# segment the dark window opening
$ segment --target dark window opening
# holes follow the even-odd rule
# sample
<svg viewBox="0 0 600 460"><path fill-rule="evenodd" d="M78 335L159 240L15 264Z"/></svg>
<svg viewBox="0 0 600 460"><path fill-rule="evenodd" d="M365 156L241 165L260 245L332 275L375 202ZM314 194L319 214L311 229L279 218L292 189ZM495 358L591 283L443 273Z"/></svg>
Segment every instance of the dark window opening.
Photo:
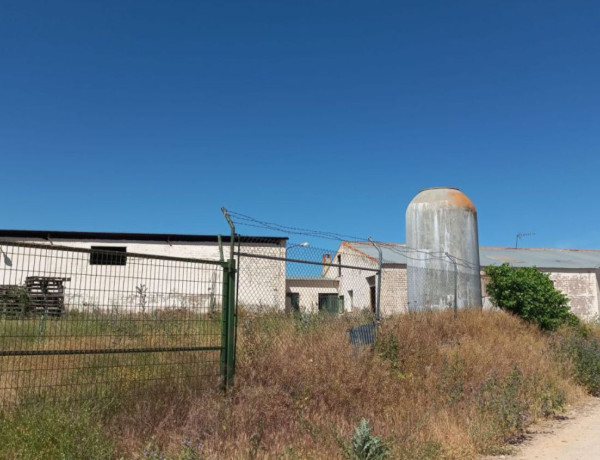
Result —
<svg viewBox="0 0 600 460"><path fill-rule="evenodd" d="M126 265L126 247L98 246L92 246L90 256L90 265Z"/></svg>
<svg viewBox="0 0 600 460"><path fill-rule="evenodd" d="M327 293L319 293L318 296L318 306L320 312L335 313L339 313L339 306L338 295L334 293L331 294Z"/></svg>
<svg viewBox="0 0 600 460"><path fill-rule="evenodd" d="M337 256L338 260L338 276L341 277L342 275L342 269L341 265L342 263L341 258L341 254Z"/></svg>
<svg viewBox="0 0 600 460"><path fill-rule="evenodd" d="M299 311L300 307L299 297L300 299L299 293L286 293L286 301L287 299L286 306L292 311Z"/></svg>

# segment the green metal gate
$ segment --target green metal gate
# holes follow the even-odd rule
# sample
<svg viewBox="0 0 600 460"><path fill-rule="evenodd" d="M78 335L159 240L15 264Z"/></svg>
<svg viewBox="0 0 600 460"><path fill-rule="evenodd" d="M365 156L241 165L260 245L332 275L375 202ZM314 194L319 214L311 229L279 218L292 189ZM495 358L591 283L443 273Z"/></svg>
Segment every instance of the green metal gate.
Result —
<svg viewBox="0 0 600 460"><path fill-rule="evenodd" d="M129 389L151 381L205 382L217 377L224 389L232 385L235 371L235 326L236 260L210 260L135 253L98 247L86 248L13 241L0 241L0 376L0 407L18 402L33 393L48 397L68 394L72 398L88 396L91 390L100 393L101 386L112 390Z"/></svg>

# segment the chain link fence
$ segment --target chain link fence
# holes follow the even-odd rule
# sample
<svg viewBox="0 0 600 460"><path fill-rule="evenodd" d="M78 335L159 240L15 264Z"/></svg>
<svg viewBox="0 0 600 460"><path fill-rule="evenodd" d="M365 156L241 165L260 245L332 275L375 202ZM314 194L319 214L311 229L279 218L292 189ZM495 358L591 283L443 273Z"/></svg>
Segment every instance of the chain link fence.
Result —
<svg viewBox="0 0 600 460"><path fill-rule="evenodd" d="M440 254L409 248L402 244L377 242L371 239L343 239L344 235L312 231L257 221L246 216L234 215L233 220L238 226L262 227L289 237L284 253L276 255L261 251L251 253L240 251L236 253L241 278L246 273L257 273L256 264L262 264L262 273L257 275L260 282L240 285L238 292L241 330L240 351L244 355L244 347L257 347L256 334L261 335L270 346L284 346L294 341L306 344L295 349L306 354L308 360L313 352L309 343L316 338L305 333L308 326L312 332L318 323L322 334L335 334L337 338L356 350L375 343L378 333L391 316L418 311L441 309L456 309L470 306L468 300L482 294L478 289L471 290L473 286L479 286L479 269L449 254ZM333 249L315 248L310 240L334 241Z"/></svg>
<svg viewBox="0 0 600 460"><path fill-rule="evenodd" d="M243 374L251 373L256 353L265 353L282 358L276 362L285 362L285 355L309 362L318 353L323 352L319 344L340 345L351 351L367 350L375 342L377 333L379 266L378 260L343 245L332 251L311 246L305 242L289 242L283 252L277 256L267 249L250 253L242 248L235 253L239 269L238 304L238 363ZM261 244L261 239L254 239L253 248ZM254 278L245 283L241 281L250 276ZM331 341L323 341L324 337L331 337ZM253 238L244 235L245 240Z"/></svg>

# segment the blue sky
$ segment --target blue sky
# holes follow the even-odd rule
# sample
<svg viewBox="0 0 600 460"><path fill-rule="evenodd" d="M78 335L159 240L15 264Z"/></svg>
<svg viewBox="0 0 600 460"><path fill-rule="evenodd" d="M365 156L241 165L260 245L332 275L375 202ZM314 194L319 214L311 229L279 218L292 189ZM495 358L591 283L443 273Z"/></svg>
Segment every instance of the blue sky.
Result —
<svg viewBox="0 0 600 460"><path fill-rule="evenodd" d="M462 1L454 2L252 1L118 1L0 1L0 13L0 154L2 173L2 228L211 234L227 231L220 206L272 222L404 242L404 212L412 197L422 188L444 185L459 187L472 199L479 211L480 244L512 246L517 232L536 232L523 246L600 248L600 213L596 211L600 172L600 3L594 1Z"/></svg>

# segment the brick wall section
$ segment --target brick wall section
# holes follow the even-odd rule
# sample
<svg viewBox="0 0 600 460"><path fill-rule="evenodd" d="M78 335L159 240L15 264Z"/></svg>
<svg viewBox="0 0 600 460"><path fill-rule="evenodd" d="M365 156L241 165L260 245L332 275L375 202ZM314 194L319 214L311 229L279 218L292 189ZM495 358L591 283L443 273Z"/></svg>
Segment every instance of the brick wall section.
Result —
<svg viewBox="0 0 600 460"><path fill-rule="evenodd" d="M407 270L406 266L401 266L397 267L384 267L382 274L381 307L381 312L383 315L399 313L403 313L408 311L407 280Z"/></svg>
<svg viewBox="0 0 600 460"><path fill-rule="evenodd" d="M573 313L582 319L592 319L598 317L598 290L597 273L594 271L590 272L549 272L550 279L554 282L554 286L568 296L570 300L570 306Z"/></svg>

